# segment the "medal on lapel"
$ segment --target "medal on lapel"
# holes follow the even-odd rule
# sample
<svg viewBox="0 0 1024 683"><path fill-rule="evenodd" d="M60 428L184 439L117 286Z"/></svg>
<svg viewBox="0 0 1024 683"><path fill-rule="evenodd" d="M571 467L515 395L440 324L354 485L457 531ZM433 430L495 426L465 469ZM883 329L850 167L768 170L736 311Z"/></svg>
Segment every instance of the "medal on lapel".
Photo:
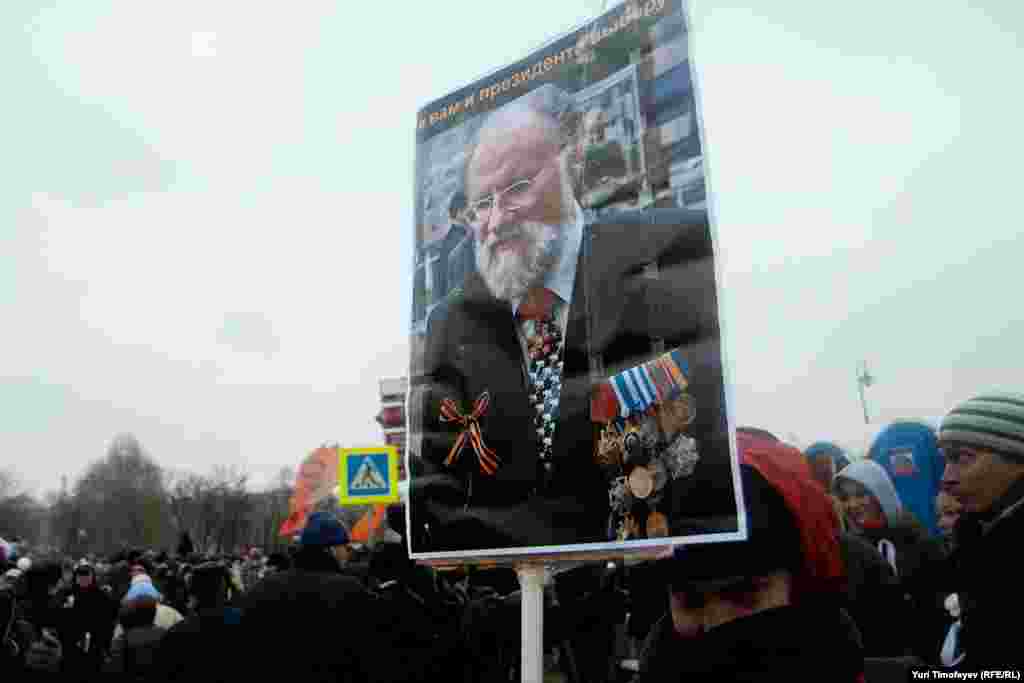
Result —
<svg viewBox="0 0 1024 683"><path fill-rule="evenodd" d="M664 538L669 536L668 519L663 513L656 511L652 511L648 516L646 525L648 538Z"/></svg>
<svg viewBox="0 0 1024 683"><path fill-rule="evenodd" d="M627 479L630 491L634 497L643 500L647 499L654 492L654 479L647 467L643 466L638 466L633 469Z"/></svg>
<svg viewBox="0 0 1024 683"><path fill-rule="evenodd" d="M591 391L591 419L597 426L593 460L601 469L608 483L611 514L609 529L618 529L619 538L646 538L665 537L670 533L665 509L665 499L672 481L691 476L700 459L697 441L688 433L694 424L697 407L689 390L689 368L681 350L677 349L644 363L617 373L597 383Z"/></svg>

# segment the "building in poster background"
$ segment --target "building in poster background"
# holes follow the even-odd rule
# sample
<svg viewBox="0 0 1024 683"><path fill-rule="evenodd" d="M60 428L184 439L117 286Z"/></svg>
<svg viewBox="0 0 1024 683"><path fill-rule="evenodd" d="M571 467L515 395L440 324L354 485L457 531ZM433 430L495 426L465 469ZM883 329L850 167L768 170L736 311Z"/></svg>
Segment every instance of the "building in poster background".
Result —
<svg viewBox="0 0 1024 683"><path fill-rule="evenodd" d="M692 79L684 7L677 0L625 4L548 43L537 52L425 107L417 118L415 264L409 391L410 540L414 557L425 559L626 552L672 543L743 539L745 535L738 506L738 468L731 444L721 352L715 250L706 210L698 102Z"/></svg>

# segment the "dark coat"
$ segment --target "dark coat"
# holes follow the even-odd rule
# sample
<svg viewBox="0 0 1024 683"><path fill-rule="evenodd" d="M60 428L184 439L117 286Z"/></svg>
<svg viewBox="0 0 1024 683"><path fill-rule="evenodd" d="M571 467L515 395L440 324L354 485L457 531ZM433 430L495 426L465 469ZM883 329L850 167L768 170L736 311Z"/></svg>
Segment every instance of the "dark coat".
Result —
<svg viewBox="0 0 1024 683"><path fill-rule="evenodd" d="M111 651L111 658L106 667L106 671L115 681L148 681L156 675L157 654L161 640L166 633L164 629L154 626L130 628L114 640Z"/></svg>
<svg viewBox="0 0 1024 683"><path fill-rule="evenodd" d="M266 577L241 598L239 605L245 614L242 626L243 638L249 645L248 665L267 679L317 681L348 681L369 680L371 631L358 623L365 617L372 618L370 598L357 580L337 573L293 569Z"/></svg>
<svg viewBox="0 0 1024 683"><path fill-rule="evenodd" d="M630 637L640 641L644 640L660 617L665 614L669 606L668 594L662 576L650 562L629 567L627 571L630 602L630 608L628 626Z"/></svg>
<svg viewBox="0 0 1024 683"><path fill-rule="evenodd" d="M651 631L641 652L640 671L633 679L633 683L700 683L704 681L746 683L769 680L822 680L849 683L863 680L864 662L859 633L852 621L842 610L819 610L809 607L783 607L769 610L719 626L692 640L685 640L676 635L670 615L665 615Z"/></svg>
<svg viewBox="0 0 1024 683"><path fill-rule="evenodd" d="M949 621L942 603L948 593L943 580L946 557L941 539L930 537L926 529L906 512L901 518L882 529L865 529L862 536L877 548L883 538L891 541L895 550L896 571L899 590L896 601L891 604L888 613L893 618L890 627L896 622L904 621L902 642L906 645L904 654L912 654L926 661L935 661L937 652L936 644L942 642ZM895 654L887 651L885 655Z"/></svg>
<svg viewBox="0 0 1024 683"><path fill-rule="evenodd" d="M65 629L61 636L66 671L83 681L94 679L98 671L102 668L105 656L110 650L117 620L119 604L111 595L96 585L89 589L81 590L76 584L70 594L74 601L72 608L63 610L67 616ZM86 634L89 634L89 651L81 649Z"/></svg>
<svg viewBox="0 0 1024 683"><path fill-rule="evenodd" d="M424 670L415 668L420 661L399 656L393 635L399 615L392 614L385 604L367 591L361 581L340 571L293 569L267 576L241 598L238 605L243 611L241 638L245 645L245 667L267 680L381 682L418 681Z"/></svg>
<svg viewBox="0 0 1024 683"><path fill-rule="evenodd" d="M104 649L108 649L114 632L118 614L119 604L113 596L97 586L86 590L75 589L72 593L74 603L71 612L71 626L76 630L79 637L86 632L90 633L93 643L92 647L99 645Z"/></svg>
<svg viewBox="0 0 1024 683"><path fill-rule="evenodd" d="M585 227L567 324L558 423L554 437L552 470L541 468L522 356L511 307L490 297L476 272L468 278L464 288L440 304L430 315L421 369L413 362L410 398L411 499L413 552L545 546L608 541L608 485L593 458L597 431L590 414L592 360L604 367L604 377L641 364L654 356L654 340L664 340L666 349L680 348L690 367L690 392L698 405L693 430L702 458L700 466L728 463L728 441L719 340L718 315L712 243L704 212L654 210L607 215ZM465 414L485 391L490 394L490 406L480 421L484 441L503 462L493 477L481 474L471 447L467 444L453 469L443 465L460 430L440 420L440 402L451 397ZM719 503L713 512L718 518L736 513L730 477L718 486ZM642 276L643 265L657 261L661 276L656 280Z"/></svg>
<svg viewBox="0 0 1024 683"><path fill-rule="evenodd" d="M862 637L865 657L898 657L906 654L910 640L908 632L910 613L903 599L902 591L893 569L882 557L873 545L861 537L848 533L841 533L839 539L847 574L847 599L846 608L857 625Z"/></svg>
<svg viewBox="0 0 1024 683"><path fill-rule="evenodd" d="M461 604L449 598L453 597L408 573L405 577L384 582L378 589L374 605L380 620L388 623L377 635L381 639L381 649L387 651L394 660L402 663L388 674L395 683L454 681L465 677L465 667L474 664L460 628ZM481 680L470 676L468 680Z"/></svg>
<svg viewBox="0 0 1024 683"><path fill-rule="evenodd" d="M200 610L168 630L160 644L157 656L157 675L155 680L170 682L205 683L236 681L239 675L239 664L248 656L241 635L241 624L242 612L236 608L225 607Z"/></svg>
<svg viewBox="0 0 1024 683"><path fill-rule="evenodd" d="M1013 485L1004 497L985 513L980 515L965 514L960 518L956 530L957 545L953 557L962 616L961 641L967 657L962 668L981 669L1009 669L1024 670L1024 650L1021 646L1019 632L1013 626L1013 619L1024 612L1024 591L1019 590L1020 576L1019 547L1024 534L1024 477Z"/></svg>

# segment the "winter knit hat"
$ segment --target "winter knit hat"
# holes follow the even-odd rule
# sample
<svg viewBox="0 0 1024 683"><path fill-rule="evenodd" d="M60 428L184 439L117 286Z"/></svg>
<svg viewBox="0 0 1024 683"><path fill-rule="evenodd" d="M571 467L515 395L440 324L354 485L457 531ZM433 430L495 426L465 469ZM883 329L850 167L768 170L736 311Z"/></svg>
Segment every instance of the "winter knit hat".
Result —
<svg viewBox="0 0 1024 683"><path fill-rule="evenodd" d="M849 464L849 460L842 448L831 442L820 441L813 444L804 451L804 455L809 459L813 459L822 456L826 456L833 460L838 471Z"/></svg>
<svg viewBox="0 0 1024 683"><path fill-rule="evenodd" d="M128 603L141 598L149 598L158 601L162 600L162 596L156 589L150 581L133 581L128 591L123 598L122 603Z"/></svg>
<svg viewBox="0 0 1024 683"><path fill-rule="evenodd" d="M860 483L877 499L888 524L895 524L902 512L902 504L891 479L887 471L875 461L865 458L853 462L838 473L835 477L834 482L846 479Z"/></svg>
<svg viewBox="0 0 1024 683"><path fill-rule="evenodd" d="M300 544L305 547L331 547L345 545L350 542L349 536L342 524L334 517L328 513L322 512L317 512L310 515L300 538Z"/></svg>
<svg viewBox="0 0 1024 683"><path fill-rule="evenodd" d="M1012 393L986 393L968 400L958 405L942 419L938 437L940 445L959 444L992 451L1018 462L1024 463L1024 394Z"/></svg>

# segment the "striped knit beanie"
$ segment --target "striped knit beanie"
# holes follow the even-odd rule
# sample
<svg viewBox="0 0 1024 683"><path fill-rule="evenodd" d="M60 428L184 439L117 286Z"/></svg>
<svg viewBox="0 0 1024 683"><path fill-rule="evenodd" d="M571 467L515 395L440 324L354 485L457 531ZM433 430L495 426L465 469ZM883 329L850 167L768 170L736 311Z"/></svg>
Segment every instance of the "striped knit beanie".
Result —
<svg viewBox="0 0 1024 683"><path fill-rule="evenodd" d="M945 416L941 423L939 434L940 445L955 443L991 451L1024 464L1024 394L1008 393L986 393L961 403Z"/></svg>

